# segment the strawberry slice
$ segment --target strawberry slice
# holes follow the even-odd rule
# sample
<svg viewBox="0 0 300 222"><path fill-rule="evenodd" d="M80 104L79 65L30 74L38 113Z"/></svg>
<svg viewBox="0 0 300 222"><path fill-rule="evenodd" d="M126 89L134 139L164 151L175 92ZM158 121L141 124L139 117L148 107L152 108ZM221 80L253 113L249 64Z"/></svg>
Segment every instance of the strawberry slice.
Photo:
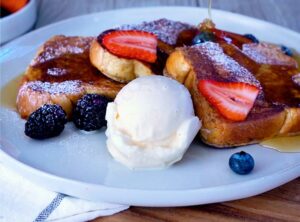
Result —
<svg viewBox="0 0 300 222"><path fill-rule="evenodd" d="M259 90L256 86L245 83L239 82L228 82L230 83L223 82L219 82L212 80L200 80L198 84L198 88L202 95L207 99L209 103L217 109L221 115L230 120L235 121L241 121L245 120L253 105L258 94Z"/></svg>
<svg viewBox="0 0 300 222"><path fill-rule="evenodd" d="M102 38L102 43L107 50L116 55L122 57L126 58L135 59L151 63L155 62L157 57L156 53L157 43L157 38L154 34L142 31L132 30L116 30L108 33Z"/></svg>

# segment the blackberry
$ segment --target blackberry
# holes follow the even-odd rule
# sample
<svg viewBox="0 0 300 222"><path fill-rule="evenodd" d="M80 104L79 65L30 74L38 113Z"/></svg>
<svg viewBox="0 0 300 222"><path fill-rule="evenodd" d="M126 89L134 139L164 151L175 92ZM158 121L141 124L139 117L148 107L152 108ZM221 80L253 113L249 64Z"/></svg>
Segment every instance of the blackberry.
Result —
<svg viewBox="0 0 300 222"><path fill-rule="evenodd" d="M259 43L259 41L254 35L250 34L246 34L243 36L249 39L254 43Z"/></svg>
<svg viewBox="0 0 300 222"><path fill-rule="evenodd" d="M65 111L63 110L61 106L57 105L45 104L30 115L26 123L25 124L25 134L30 137L36 139L44 139L57 136L63 131L65 123L67 122L67 119Z"/></svg>
<svg viewBox="0 0 300 222"><path fill-rule="evenodd" d="M79 100L78 100L77 104L73 112L73 121L76 127L83 130L88 131L98 130L99 129L106 125L105 115L106 113L106 108L109 101L108 99L100 95L94 94L88 94L84 96Z"/></svg>

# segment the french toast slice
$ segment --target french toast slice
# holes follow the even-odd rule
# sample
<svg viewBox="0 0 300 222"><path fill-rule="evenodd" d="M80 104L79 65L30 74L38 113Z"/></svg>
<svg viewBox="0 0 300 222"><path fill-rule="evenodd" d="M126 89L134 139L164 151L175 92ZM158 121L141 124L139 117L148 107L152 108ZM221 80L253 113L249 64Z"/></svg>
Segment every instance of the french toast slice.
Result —
<svg viewBox="0 0 300 222"><path fill-rule="evenodd" d="M282 51L279 46L267 43L262 43L258 44L244 44L241 51L233 45L227 44L220 44L226 54L230 56L234 59L241 65L251 71L255 77L261 84L263 88L265 100L270 103L275 104L280 104L285 107L286 115L285 123L279 132L279 135L295 135L300 133L300 87L295 80L300 72L297 61L293 57L285 55Z"/></svg>
<svg viewBox="0 0 300 222"><path fill-rule="evenodd" d="M271 81L261 81L268 77L264 75L264 71L259 71L261 65L254 61L248 58L246 54L233 45L224 43L220 44L211 42L206 42L199 45L177 48L168 58L164 72L165 75L175 79L184 84L189 90L192 96L196 113L202 121L202 127L199 134L204 142L215 147L227 147L245 145L259 142L267 138L271 138L276 136L296 134L300 134L300 120L299 105L287 103L286 105L283 101L277 101L268 95L267 91L275 91L277 86L282 87L281 91L291 83L285 81L281 84L275 84L272 86ZM206 99L199 91L197 87L199 80L208 79L223 82L239 82L248 83L255 86L260 89L253 107L247 117L245 121L238 122L229 120L222 116ZM297 104L296 96L293 100ZM300 89L296 89L298 94ZM241 58L240 54L244 55Z"/></svg>
<svg viewBox="0 0 300 222"><path fill-rule="evenodd" d="M124 25L113 30L109 30L102 33L91 43L90 57L91 63L106 76L120 82L128 82L140 76L156 74L162 74L165 63L168 56L175 48L177 46L181 46L185 44L190 44L190 43L197 32L197 28L191 25L177 21L173 21L166 19L160 19L155 21L145 22L135 25ZM108 50L101 44L103 36L110 31L114 31L117 30L135 30L149 32L157 36L158 40L157 53L157 59L155 63L149 63L134 59L123 58L115 55Z"/></svg>
<svg viewBox="0 0 300 222"><path fill-rule="evenodd" d="M89 53L90 45L94 38L90 37L68 37L61 35L51 38L42 45L29 66L26 70L23 78L23 82L19 90L17 98L17 109L22 118L26 118L34 111L45 103L61 105L70 118L73 106L82 95L89 93L96 93L113 99L123 86L123 84L114 81L101 74L90 62L89 57Z"/></svg>

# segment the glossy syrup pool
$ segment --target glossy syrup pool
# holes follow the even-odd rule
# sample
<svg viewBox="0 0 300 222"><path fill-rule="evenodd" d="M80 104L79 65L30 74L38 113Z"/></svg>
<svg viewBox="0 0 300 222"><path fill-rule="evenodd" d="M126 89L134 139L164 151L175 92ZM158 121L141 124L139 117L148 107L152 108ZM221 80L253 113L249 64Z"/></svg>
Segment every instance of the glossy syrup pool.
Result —
<svg viewBox="0 0 300 222"><path fill-rule="evenodd" d="M21 74L16 77L8 82L6 85L1 88L0 93L0 102L1 106L2 106L15 110L16 108L16 100L18 92L18 89L20 85L23 74Z"/></svg>
<svg viewBox="0 0 300 222"><path fill-rule="evenodd" d="M281 152L300 152L300 136L292 136L290 137L278 137L267 140L264 141L259 144L262 145L262 146L270 148L275 149Z"/></svg>

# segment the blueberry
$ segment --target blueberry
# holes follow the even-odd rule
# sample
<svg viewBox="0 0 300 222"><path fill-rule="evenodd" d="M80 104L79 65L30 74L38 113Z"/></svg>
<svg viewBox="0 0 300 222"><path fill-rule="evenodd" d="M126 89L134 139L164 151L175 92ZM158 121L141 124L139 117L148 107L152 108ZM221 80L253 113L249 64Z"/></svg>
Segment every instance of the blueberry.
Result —
<svg viewBox="0 0 300 222"><path fill-rule="evenodd" d="M88 131L92 131L97 130L105 126L106 126L106 122L105 117L107 105L109 101L108 99L100 95L96 94L87 94L81 98L77 103L74 109L73 114L73 121L76 127L83 130Z"/></svg>
<svg viewBox="0 0 300 222"><path fill-rule="evenodd" d="M287 55L289 56L293 56L293 53L291 49L283 45L281 47L282 52Z"/></svg>
<svg viewBox="0 0 300 222"><path fill-rule="evenodd" d="M195 45L203 43L207 41L214 41L214 39L215 39L213 34L209 32L202 32L200 33L194 37L194 39L192 41L192 45Z"/></svg>
<svg viewBox="0 0 300 222"><path fill-rule="evenodd" d="M243 36L251 40L252 40L253 43L259 43L259 41L254 35L250 34L246 34Z"/></svg>
<svg viewBox="0 0 300 222"><path fill-rule="evenodd" d="M232 170L236 173L242 175L248 174L249 173L253 170L254 166L254 161L253 157L249 154L243 151L241 151L241 152L233 154L230 158L229 161L229 165Z"/></svg>
<svg viewBox="0 0 300 222"><path fill-rule="evenodd" d="M61 106L57 105L45 104L30 115L25 125L25 134L30 137L36 139L44 139L57 136L63 131L65 123L67 122L67 119L65 111L63 110Z"/></svg>

